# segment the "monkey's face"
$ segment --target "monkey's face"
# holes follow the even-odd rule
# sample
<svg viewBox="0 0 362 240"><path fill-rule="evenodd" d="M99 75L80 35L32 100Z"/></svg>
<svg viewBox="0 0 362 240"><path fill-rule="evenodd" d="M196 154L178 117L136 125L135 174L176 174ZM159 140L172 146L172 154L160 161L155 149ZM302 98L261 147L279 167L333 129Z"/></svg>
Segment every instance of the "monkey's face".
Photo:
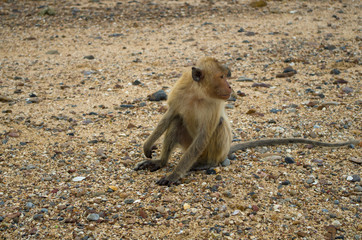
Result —
<svg viewBox="0 0 362 240"><path fill-rule="evenodd" d="M229 68L216 62L212 62L215 64L210 64L201 68L192 67L192 76L193 80L199 83L206 90L207 94L212 98L220 99L225 100L229 99L232 90L227 80L231 76L231 72Z"/></svg>

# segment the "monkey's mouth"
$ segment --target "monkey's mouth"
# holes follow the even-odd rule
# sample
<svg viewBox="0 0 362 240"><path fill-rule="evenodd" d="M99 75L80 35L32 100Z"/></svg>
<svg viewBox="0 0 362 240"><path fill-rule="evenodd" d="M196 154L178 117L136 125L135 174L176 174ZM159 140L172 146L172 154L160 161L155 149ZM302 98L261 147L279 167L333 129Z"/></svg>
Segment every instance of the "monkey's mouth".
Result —
<svg viewBox="0 0 362 240"><path fill-rule="evenodd" d="M224 94L219 96L221 97L221 98L225 100L229 99L231 94Z"/></svg>

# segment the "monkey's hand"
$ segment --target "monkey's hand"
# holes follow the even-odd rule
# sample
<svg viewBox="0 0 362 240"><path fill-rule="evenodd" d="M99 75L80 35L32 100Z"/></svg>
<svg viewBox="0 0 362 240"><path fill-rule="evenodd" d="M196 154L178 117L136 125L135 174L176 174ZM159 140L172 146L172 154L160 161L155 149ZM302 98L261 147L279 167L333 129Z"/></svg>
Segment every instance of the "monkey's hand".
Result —
<svg viewBox="0 0 362 240"><path fill-rule="evenodd" d="M162 178L155 183L159 185L162 186L167 186L176 185L180 184L180 178L179 174L175 173L173 173L167 176Z"/></svg>
<svg viewBox="0 0 362 240"><path fill-rule="evenodd" d="M149 144L144 144L143 148L144 152L144 155L148 158L152 158L152 154L157 147L155 146L150 145L152 146L147 145Z"/></svg>
<svg viewBox="0 0 362 240"><path fill-rule="evenodd" d="M160 160L146 160L139 163L135 166L134 170L138 171L139 170L143 170L147 169L151 171L152 172L159 170L160 168L164 166L161 162Z"/></svg>

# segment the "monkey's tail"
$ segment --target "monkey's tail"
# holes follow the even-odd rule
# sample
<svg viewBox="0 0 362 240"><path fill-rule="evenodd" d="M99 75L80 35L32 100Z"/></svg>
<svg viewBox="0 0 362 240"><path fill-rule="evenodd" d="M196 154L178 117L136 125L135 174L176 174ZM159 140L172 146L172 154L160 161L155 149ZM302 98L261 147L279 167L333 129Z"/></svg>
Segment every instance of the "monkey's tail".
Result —
<svg viewBox="0 0 362 240"><path fill-rule="evenodd" d="M239 150L261 146L282 145L290 144L295 143L302 143L309 144L317 146L330 147L338 147L353 144L357 144L361 141L357 140L352 140L345 142L328 143L317 141L307 139L299 138L277 138L273 139L263 139L245 142L236 144L231 146L230 150L228 155L229 155Z"/></svg>

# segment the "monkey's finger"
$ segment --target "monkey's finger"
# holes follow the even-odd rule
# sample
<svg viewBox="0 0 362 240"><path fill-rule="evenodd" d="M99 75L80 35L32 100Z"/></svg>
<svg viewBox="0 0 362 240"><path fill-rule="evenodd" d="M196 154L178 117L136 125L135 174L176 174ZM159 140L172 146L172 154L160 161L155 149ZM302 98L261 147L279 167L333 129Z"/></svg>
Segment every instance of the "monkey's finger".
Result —
<svg viewBox="0 0 362 240"><path fill-rule="evenodd" d="M152 165L154 166L149 166L150 173L151 172L153 172L159 170L161 167L157 165Z"/></svg>
<svg viewBox="0 0 362 240"><path fill-rule="evenodd" d="M156 182L157 185L164 186L170 186L171 184L171 182L164 177L162 178Z"/></svg>

